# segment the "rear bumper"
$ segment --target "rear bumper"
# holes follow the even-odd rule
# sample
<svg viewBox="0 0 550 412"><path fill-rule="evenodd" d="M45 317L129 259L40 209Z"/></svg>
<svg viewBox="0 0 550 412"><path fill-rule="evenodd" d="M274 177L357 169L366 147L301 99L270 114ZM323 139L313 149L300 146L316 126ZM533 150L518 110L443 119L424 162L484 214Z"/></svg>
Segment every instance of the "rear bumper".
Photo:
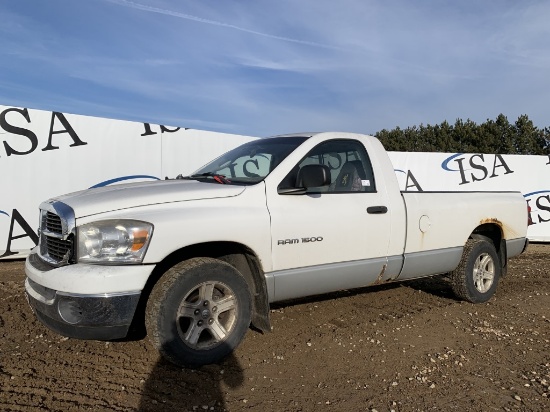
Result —
<svg viewBox="0 0 550 412"><path fill-rule="evenodd" d="M506 247L507 257L510 258L518 255L526 251L529 241L527 238L516 238L518 239L506 240Z"/></svg>

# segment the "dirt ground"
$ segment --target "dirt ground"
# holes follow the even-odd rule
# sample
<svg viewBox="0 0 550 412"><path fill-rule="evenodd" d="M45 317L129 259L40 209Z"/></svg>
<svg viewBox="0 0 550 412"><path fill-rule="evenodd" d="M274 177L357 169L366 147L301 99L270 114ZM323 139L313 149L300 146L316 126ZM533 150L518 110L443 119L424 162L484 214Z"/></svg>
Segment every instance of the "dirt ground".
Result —
<svg viewBox="0 0 550 412"><path fill-rule="evenodd" d="M23 262L0 262L0 411L70 411L93 410L134 411L239 411L248 409L266 411L513 411L550 411L550 245L530 245L527 253L511 260L508 276L500 283L496 296L488 304L474 305L455 300L445 279L437 278L343 292L273 307L271 315L274 332L264 335L251 330L235 353L220 364L193 370L177 368L159 358L146 339L122 342L81 341L62 337L46 329L35 319L25 299Z"/></svg>

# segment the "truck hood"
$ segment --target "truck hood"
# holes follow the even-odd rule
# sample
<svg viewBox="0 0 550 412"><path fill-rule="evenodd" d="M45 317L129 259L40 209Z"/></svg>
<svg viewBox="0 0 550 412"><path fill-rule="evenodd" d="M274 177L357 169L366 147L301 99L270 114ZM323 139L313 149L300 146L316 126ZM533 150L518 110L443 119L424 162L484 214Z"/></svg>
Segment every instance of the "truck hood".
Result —
<svg viewBox="0 0 550 412"><path fill-rule="evenodd" d="M122 184L85 190L64 195L51 199L47 202L60 201L70 206L73 210L76 218L112 211L157 204L179 202L194 200L232 197L240 194L245 190L245 186L226 185L215 183L207 183L189 180L167 180L163 181Z"/></svg>

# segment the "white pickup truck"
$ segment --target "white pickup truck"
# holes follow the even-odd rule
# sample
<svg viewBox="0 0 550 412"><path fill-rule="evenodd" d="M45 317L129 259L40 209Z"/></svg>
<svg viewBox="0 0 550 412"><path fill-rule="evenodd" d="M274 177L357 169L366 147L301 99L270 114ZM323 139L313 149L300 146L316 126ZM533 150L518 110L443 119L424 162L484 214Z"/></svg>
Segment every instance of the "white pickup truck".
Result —
<svg viewBox="0 0 550 412"><path fill-rule="evenodd" d="M448 273L457 296L472 303L486 302L495 292L499 279L506 271L507 259L525 250L528 215L526 203L519 192L401 192L392 165L382 145L375 137L345 133L308 133L260 139L245 144L217 158L192 175L164 181L120 185L78 192L51 199L40 205L39 244L26 260L26 293L36 315L46 326L61 334L74 338L108 340L126 337L131 325L145 325L150 340L167 359L178 365L197 366L219 361L239 344L251 324L261 331L270 331L269 304L273 302L394 281Z"/></svg>

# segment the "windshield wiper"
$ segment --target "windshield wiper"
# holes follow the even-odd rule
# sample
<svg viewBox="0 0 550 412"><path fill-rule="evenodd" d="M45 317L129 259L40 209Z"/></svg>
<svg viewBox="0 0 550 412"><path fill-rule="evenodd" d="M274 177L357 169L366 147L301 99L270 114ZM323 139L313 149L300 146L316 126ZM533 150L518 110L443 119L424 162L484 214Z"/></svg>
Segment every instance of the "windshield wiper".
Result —
<svg viewBox="0 0 550 412"><path fill-rule="evenodd" d="M189 176L181 177L183 179L195 179L205 177L211 177L217 182L221 184L228 184L232 182L224 175L211 172L204 172L206 173L194 174Z"/></svg>

